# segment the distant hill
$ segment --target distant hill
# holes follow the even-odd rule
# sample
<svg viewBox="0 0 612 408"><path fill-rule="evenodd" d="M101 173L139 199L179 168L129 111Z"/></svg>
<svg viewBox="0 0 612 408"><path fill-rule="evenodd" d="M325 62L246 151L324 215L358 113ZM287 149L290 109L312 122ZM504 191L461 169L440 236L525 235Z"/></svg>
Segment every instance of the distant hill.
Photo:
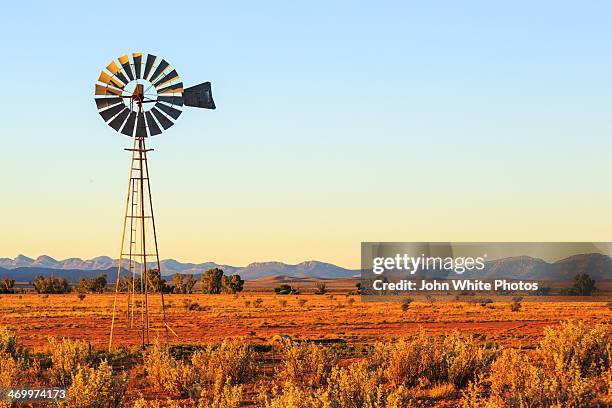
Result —
<svg viewBox="0 0 612 408"><path fill-rule="evenodd" d="M280 262L256 262L243 267L217 264L213 262L206 262L197 264L191 263L183 263L173 259L167 259L160 261L163 276L168 276L178 273L199 275L210 268L219 267L227 274L239 274L244 279L251 280L273 275L284 275L292 277L313 277L327 279L345 278L354 276L359 274L359 270L346 269L332 264L316 261L308 261L293 265ZM70 258L63 260L56 260L51 257L43 255L35 259L20 255L15 258L0 258L0 277L13 275L34 276L39 275L47 276L52 274L64 276L80 276L89 277L104 272L110 276L117 273L106 273L117 267L119 260L104 256L97 257L89 260L77 258ZM157 268L156 263L146 262L150 268ZM32 269L29 273L26 269Z"/></svg>
<svg viewBox="0 0 612 408"><path fill-rule="evenodd" d="M486 262L484 273L472 273L471 276L483 276L488 279L502 278L545 280L570 280L580 273L584 273L589 274L591 278L597 280L612 279L612 259L608 256L596 253L575 255L552 263L548 263L540 259L528 257L516 257Z"/></svg>
<svg viewBox="0 0 612 408"><path fill-rule="evenodd" d="M586 273L594 280L605 280L612 279L612 259L608 256L596 253L574 255L555 262L550 263L538 258L534 258L526 256L505 258L485 262L485 268L481 271L476 270L458 274L453 272L436 270L419 271L413 276L419 278L423 277L445 279L470 278L491 280L492 279L537 280L560 281L572 280L578 273ZM386 276L405 277L402 273L387 273Z"/></svg>
<svg viewBox="0 0 612 408"><path fill-rule="evenodd" d="M74 283L78 282L80 277L89 278L97 276L106 272L108 282L116 282L117 268L111 268L104 270L91 270L69 269L64 269L60 270L51 268L29 267L17 267L19 268L10 269L0 268L0 279L9 278L14 279L18 282L33 282L37 276L50 277L48 276L66 277L70 283ZM122 269L122 276L127 275L126 271Z"/></svg>

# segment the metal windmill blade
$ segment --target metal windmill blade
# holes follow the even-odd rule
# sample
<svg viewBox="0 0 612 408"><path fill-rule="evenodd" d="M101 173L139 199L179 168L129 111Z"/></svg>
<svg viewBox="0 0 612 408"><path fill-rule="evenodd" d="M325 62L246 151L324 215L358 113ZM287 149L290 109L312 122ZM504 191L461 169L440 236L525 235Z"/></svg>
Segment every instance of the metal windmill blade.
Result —
<svg viewBox="0 0 612 408"><path fill-rule="evenodd" d="M212 95L211 82L205 82L185 89L177 71L164 59L154 55L136 52L121 56L116 60L112 60L100 74L95 87L95 101L98 111L105 122L116 131L131 137L141 138L160 134L174 125L185 106L212 109L216 108Z"/></svg>

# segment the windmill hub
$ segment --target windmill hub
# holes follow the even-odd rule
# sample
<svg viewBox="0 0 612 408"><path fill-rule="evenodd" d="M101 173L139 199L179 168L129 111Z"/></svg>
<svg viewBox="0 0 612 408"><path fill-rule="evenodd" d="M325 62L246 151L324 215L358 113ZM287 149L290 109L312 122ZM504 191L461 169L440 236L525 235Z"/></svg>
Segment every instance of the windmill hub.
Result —
<svg viewBox="0 0 612 408"><path fill-rule="evenodd" d="M164 59L151 54L133 53L111 61L101 73L95 86L95 102L102 119L116 131L133 138L133 145L130 151L132 156L125 213L110 332L109 349L112 345L116 320L122 315L128 329L138 329L143 347L150 343L150 331L164 330L168 341L168 331L176 335L167 323L166 318L163 290L154 283L161 281L161 271L151 192L151 187L147 155L150 150L145 147L145 138L163 133L172 126L181 114L184 106L215 109L209 81L185 89L178 74ZM161 313L151 312L150 297L157 292L161 297ZM127 304L123 310L117 308L117 299L120 292L127 292ZM162 323L156 326L155 321Z"/></svg>

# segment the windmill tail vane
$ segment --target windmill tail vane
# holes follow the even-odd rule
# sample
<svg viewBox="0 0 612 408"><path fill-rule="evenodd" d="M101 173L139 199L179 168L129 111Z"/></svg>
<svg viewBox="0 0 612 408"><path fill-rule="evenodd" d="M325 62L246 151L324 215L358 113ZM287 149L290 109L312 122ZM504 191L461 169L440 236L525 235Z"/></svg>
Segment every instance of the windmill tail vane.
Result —
<svg viewBox="0 0 612 408"><path fill-rule="evenodd" d="M131 151L131 162L118 268L109 338L109 350L113 344L113 338L122 320L129 333L135 330L139 333L139 340L143 347L151 343L151 332L164 332L167 341L170 334L176 335L167 321L156 230L147 153L153 150L146 147L145 138L161 134L173 126L185 107L216 109L210 81L185 88L178 73L167 61L152 54L132 53L113 60L102 70L94 89L96 106L102 119L117 132L133 138L133 146L124 150ZM123 293L127 294L125 303L117 301Z"/></svg>

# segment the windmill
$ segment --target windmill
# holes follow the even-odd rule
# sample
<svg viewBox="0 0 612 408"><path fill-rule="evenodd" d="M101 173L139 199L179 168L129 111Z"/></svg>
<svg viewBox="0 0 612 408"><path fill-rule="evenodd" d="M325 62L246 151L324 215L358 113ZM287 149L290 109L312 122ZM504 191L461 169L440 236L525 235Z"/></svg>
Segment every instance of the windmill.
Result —
<svg viewBox="0 0 612 408"><path fill-rule="evenodd" d="M95 102L100 115L107 124L117 132L133 138L133 146L124 150L131 151L128 191L124 218L109 340L109 350L112 346L115 326L121 318L117 306L119 293L124 291L128 294L124 317L127 328L138 329L143 347L150 343L150 331L163 329L168 339L168 331L172 331L166 320L164 296L161 286L161 271L154 217L147 153L154 149L147 149L145 142L147 137L161 134L172 126L181 114L183 105L215 110L210 81L184 89L177 71L165 60L151 54L133 53L111 61L101 72L95 87ZM159 292L161 304L159 313L153 313L152 297L155 292ZM128 276L122 280L122 269L127 270ZM149 268L152 263L157 268Z"/></svg>

